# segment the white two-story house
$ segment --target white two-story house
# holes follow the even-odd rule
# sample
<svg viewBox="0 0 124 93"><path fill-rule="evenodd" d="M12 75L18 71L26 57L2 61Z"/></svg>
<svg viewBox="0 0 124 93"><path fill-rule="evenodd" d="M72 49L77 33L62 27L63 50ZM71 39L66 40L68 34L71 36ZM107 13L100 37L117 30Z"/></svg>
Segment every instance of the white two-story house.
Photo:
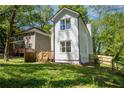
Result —
<svg viewBox="0 0 124 93"><path fill-rule="evenodd" d="M51 37L51 51L55 52L54 53L54 61L57 62L65 63L80 64L88 63L89 61L89 55L92 54L93 54L92 37L91 30L91 25L89 24L86 25L83 20L81 16L78 12L71 10L67 8L64 8L60 10L53 16L52 20L54 24L54 26L51 31L52 32Z"/></svg>

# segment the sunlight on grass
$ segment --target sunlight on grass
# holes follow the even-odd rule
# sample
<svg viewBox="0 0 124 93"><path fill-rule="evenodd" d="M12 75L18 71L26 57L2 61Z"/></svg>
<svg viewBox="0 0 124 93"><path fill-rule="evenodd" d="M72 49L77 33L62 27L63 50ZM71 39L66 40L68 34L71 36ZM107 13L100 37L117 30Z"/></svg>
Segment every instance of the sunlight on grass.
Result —
<svg viewBox="0 0 124 93"><path fill-rule="evenodd" d="M53 88L60 87L58 88L75 87L115 87L124 87L124 80L123 76L111 73L111 68L107 66L103 65L102 64L100 70L98 69L94 66L81 66L68 64L64 64L46 63L24 63L23 58L15 58L8 61L10 62L4 63L3 60L0 60L0 87L36 87Z"/></svg>
<svg viewBox="0 0 124 93"><path fill-rule="evenodd" d="M16 58L10 58L8 62L6 63L24 63L24 58L22 57L23 58L19 57L14 57ZM4 62L4 61L3 57L1 60L0 58L0 62Z"/></svg>

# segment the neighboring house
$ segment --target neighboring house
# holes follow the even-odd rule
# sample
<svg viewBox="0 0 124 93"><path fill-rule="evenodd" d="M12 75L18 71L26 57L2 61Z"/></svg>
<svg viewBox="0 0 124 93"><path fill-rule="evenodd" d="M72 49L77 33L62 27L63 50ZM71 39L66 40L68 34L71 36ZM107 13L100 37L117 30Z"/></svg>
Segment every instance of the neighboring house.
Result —
<svg viewBox="0 0 124 93"><path fill-rule="evenodd" d="M50 51L50 46L51 48L50 43L50 37L45 31L37 29L38 28L32 28L26 31L24 31L15 35L13 39L14 39L13 46L13 48L15 52L15 54L24 54L25 50L27 49L29 51Z"/></svg>
<svg viewBox="0 0 124 93"><path fill-rule="evenodd" d="M55 62L67 63L80 64L88 63L89 61L89 55L91 55L93 54L92 37L91 30L91 26L90 24L86 25L83 20L81 16L78 12L71 10L67 8L63 8L55 14L56 15L52 18L53 24L54 22L54 27L52 28L51 43L51 51L55 52L54 53L54 58Z"/></svg>

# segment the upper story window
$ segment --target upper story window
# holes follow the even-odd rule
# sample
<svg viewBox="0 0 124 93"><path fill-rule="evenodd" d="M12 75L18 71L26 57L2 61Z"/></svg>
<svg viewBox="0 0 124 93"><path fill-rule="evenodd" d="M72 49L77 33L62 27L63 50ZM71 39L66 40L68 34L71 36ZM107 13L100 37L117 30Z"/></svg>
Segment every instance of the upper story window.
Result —
<svg viewBox="0 0 124 93"><path fill-rule="evenodd" d="M61 20L60 23L60 28L61 30L65 30L65 20Z"/></svg>
<svg viewBox="0 0 124 93"><path fill-rule="evenodd" d="M66 18L66 29L70 29L71 26L70 19L69 17L67 20Z"/></svg>
<svg viewBox="0 0 124 93"><path fill-rule="evenodd" d="M71 27L71 25L70 18L67 18L60 21L60 30L70 29Z"/></svg>

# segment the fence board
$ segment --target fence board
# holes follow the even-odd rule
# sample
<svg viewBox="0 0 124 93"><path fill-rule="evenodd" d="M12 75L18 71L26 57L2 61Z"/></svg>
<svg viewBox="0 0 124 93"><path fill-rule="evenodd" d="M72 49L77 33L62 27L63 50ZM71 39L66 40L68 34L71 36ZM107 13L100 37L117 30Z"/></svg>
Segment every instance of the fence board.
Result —
<svg viewBox="0 0 124 93"><path fill-rule="evenodd" d="M89 58L90 56L89 60L90 58L90 62L95 62L95 58L96 60L97 58L100 63L111 64L112 60L112 57L111 56L99 55L90 55Z"/></svg>
<svg viewBox="0 0 124 93"><path fill-rule="evenodd" d="M99 60L99 62L107 64L111 64L112 60L112 57L110 56L101 55L97 55Z"/></svg>
<svg viewBox="0 0 124 93"><path fill-rule="evenodd" d="M45 51L40 51L42 52L37 52L36 55L36 60L39 62L52 60L53 58L53 52Z"/></svg>

